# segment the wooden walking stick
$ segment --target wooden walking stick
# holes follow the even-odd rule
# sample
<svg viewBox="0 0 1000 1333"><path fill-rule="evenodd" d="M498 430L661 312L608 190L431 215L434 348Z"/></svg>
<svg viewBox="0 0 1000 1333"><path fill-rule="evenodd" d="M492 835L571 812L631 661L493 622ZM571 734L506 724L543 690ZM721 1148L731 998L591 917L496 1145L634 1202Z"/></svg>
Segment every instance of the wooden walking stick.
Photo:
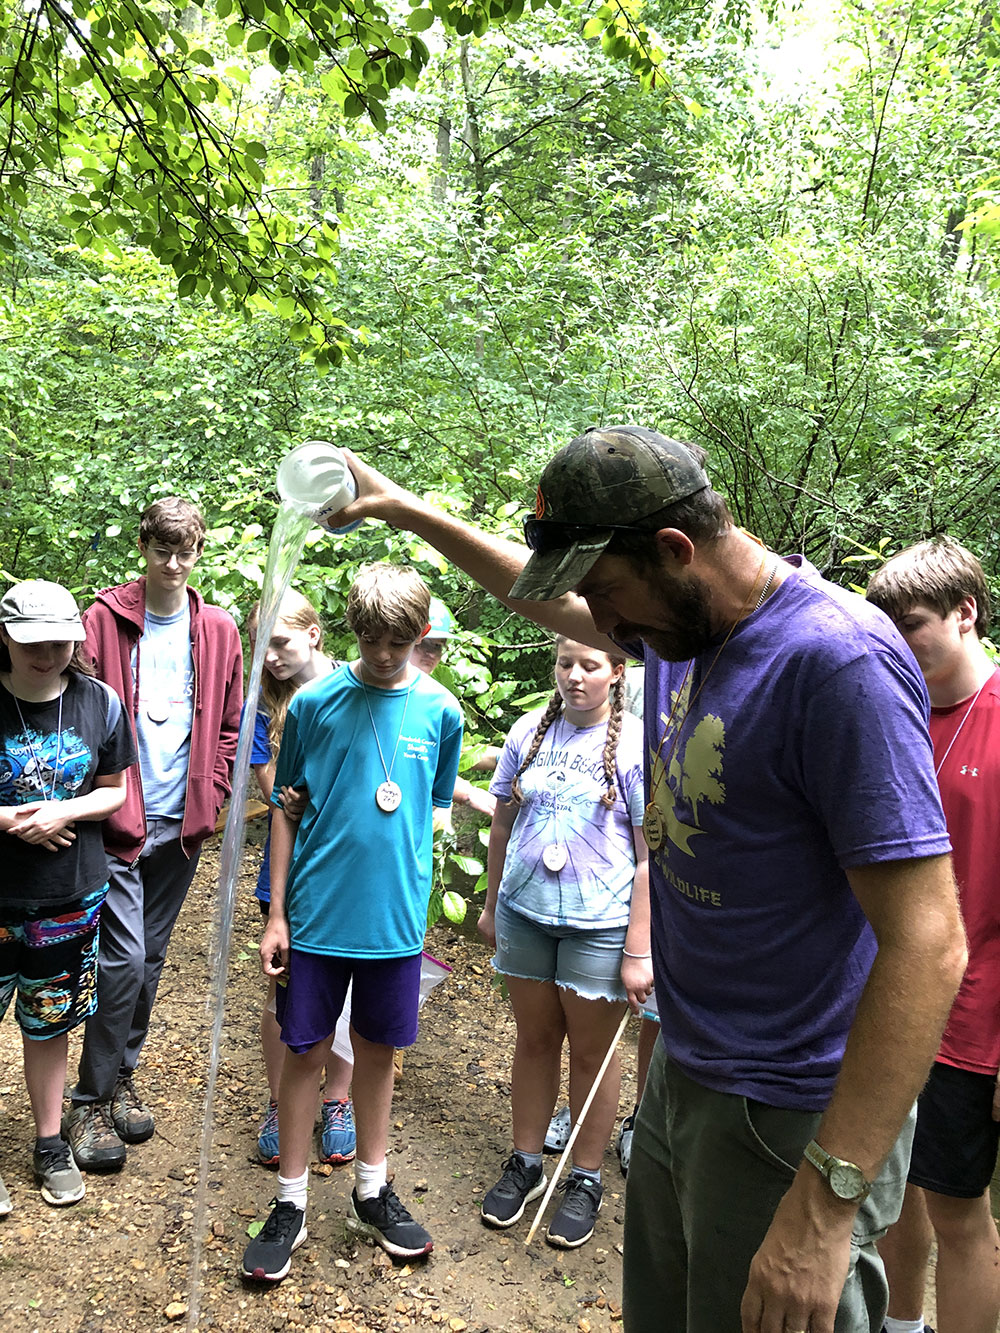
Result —
<svg viewBox="0 0 1000 1333"><path fill-rule="evenodd" d="M530 1244L553 1193L567 1159L625 1029L631 1014L631 1009L627 1007L622 1020L605 1056L592 1086L586 1098L577 1121L574 1125L534 1219L525 1241L526 1246Z"/></svg>

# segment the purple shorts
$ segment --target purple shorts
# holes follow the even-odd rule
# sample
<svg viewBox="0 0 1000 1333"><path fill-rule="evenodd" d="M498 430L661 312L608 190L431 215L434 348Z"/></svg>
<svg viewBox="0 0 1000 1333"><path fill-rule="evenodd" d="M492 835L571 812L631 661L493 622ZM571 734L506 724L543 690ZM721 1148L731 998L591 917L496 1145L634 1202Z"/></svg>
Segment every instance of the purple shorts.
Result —
<svg viewBox="0 0 1000 1333"><path fill-rule="evenodd" d="M287 978L277 978L276 1011L283 1043L295 1053L303 1054L320 1042L329 1042L343 1007L349 983L353 982L350 1025L368 1042L400 1048L412 1045L417 1039L421 954L394 959L359 959L312 954L292 948L290 954Z"/></svg>

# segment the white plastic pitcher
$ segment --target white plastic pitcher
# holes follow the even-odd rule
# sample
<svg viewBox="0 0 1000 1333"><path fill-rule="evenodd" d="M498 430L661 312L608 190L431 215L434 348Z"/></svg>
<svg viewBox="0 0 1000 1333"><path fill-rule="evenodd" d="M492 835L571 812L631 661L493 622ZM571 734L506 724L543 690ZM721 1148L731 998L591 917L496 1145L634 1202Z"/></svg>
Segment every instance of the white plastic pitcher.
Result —
<svg viewBox="0 0 1000 1333"><path fill-rule="evenodd" d="M281 461L277 473L277 489L282 499L307 511L315 522L335 534L349 533L361 525L362 519L343 527L335 527L330 520L357 497L357 485L341 450L327 440L308 440L297 446Z"/></svg>

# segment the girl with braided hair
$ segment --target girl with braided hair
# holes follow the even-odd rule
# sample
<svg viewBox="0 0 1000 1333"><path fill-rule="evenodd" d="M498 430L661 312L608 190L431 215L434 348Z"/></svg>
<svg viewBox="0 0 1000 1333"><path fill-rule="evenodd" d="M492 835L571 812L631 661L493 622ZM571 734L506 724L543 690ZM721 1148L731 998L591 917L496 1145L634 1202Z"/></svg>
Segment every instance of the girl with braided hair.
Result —
<svg viewBox="0 0 1000 1333"><path fill-rule="evenodd" d="M504 1162L502 1176L482 1203L484 1223L503 1229L519 1221L526 1204L544 1192L543 1143L559 1088L561 1047L568 1037L570 1105L576 1119L620 1023L626 1000L637 1013L652 989L646 847L643 841L642 723L624 709L624 658L560 637L556 641L556 691L547 707L518 720L507 738L489 791L499 799L490 834L487 901L478 923L481 934L497 950L492 965L505 977L518 1028L512 1070L513 1154ZM562 1186L563 1199L545 1234L549 1244L575 1249L591 1237L602 1198L601 1163L616 1119L621 1069L615 1054L574 1144L572 1172Z"/></svg>

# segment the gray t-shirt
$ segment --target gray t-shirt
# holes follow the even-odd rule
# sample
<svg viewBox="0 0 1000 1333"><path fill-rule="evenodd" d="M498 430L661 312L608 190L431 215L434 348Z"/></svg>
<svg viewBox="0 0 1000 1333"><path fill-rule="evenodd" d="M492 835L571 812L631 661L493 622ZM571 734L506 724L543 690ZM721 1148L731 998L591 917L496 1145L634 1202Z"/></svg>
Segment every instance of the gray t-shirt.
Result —
<svg viewBox="0 0 1000 1333"><path fill-rule="evenodd" d="M133 682L137 700L137 730L144 803L147 816L178 819L183 816L189 760L194 698L194 672L190 640L190 609L186 600L182 611L171 617L161 617L146 611L144 631L132 656Z"/></svg>
<svg viewBox="0 0 1000 1333"><path fill-rule="evenodd" d="M600 801L607 789L603 768L606 722L587 728L577 728L561 716L549 727L537 756L519 779L525 801L517 814L508 844L499 896L509 908L542 924L586 929L622 926L628 922L635 863L633 827L641 824L643 815L642 724L631 714L625 713L616 756L616 801L610 809ZM539 709L518 720L507 737L489 790L502 801L509 801L512 779L530 747L541 713ZM566 848L565 865L550 870L544 860L546 848L556 845Z"/></svg>

